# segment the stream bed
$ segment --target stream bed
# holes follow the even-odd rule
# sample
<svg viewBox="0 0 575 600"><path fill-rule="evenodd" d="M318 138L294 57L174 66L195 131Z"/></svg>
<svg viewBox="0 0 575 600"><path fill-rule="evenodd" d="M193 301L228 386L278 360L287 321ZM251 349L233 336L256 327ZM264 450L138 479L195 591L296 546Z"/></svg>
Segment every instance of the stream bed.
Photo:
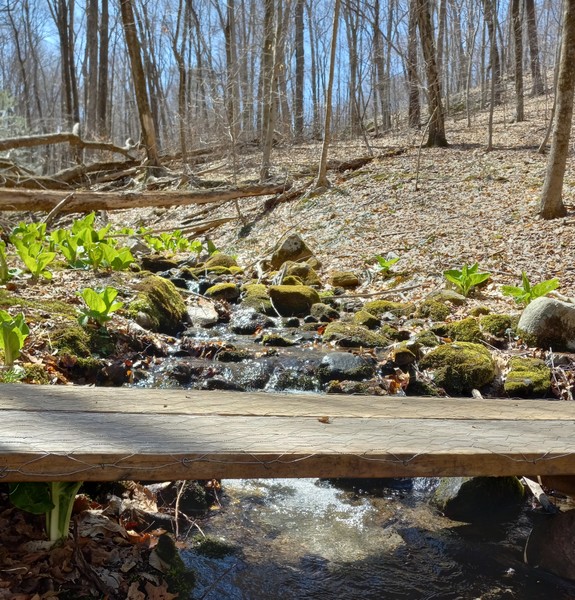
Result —
<svg viewBox="0 0 575 600"><path fill-rule="evenodd" d="M441 516L427 501L436 483L433 479L421 479L385 481L367 493L331 482L314 479L224 480L221 507L200 525L204 533L235 547L235 553L221 558L207 558L192 552L184 552L185 562L196 571L198 580L193 599L250 600L287 599L442 600L472 599L569 600L575 598L575 584L523 564L523 549L533 522L546 517L527 505L511 523L472 525L451 521Z"/></svg>

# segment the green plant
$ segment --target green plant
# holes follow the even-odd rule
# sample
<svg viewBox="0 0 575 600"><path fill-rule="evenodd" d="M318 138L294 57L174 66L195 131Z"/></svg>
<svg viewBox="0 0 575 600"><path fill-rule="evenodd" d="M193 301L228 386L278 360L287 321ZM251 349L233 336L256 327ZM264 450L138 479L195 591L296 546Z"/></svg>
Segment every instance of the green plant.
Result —
<svg viewBox="0 0 575 600"><path fill-rule="evenodd" d="M517 286L511 286L505 285L501 288L504 295L510 296L514 297L516 302L519 304L527 305L536 298L541 297L556 289L559 285L559 280L555 278L541 282L533 286L532 287L525 271L522 271L522 278L521 287Z"/></svg>
<svg viewBox="0 0 575 600"><path fill-rule="evenodd" d="M46 530L50 541L55 543L68 536L70 520L75 497L81 485L81 482L20 482L10 484L10 499L15 506L30 513L46 515Z"/></svg>
<svg viewBox="0 0 575 600"><path fill-rule="evenodd" d="M395 257L387 259L382 256L378 255L375 258L378 264L378 267L381 273L385 274L389 273L390 269L393 265L399 261L399 257Z"/></svg>
<svg viewBox="0 0 575 600"><path fill-rule="evenodd" d="M466 263L462 266L461 270L455 269L448 270L444 272L444 276L450 283L454 284L458 292L467 297L472 288L488 280L491 274L487 272L478 272L479 267L477 262L473 265L469 267Z"/></svg>
<svg viewBox="0 0 575 600"><path fill-rule="evenodd" d="M101 244L100 247L102 254L101 265L107 268L118 271L128 269L134 261L134 258L129 248L125 247L118 249L106 244Z"/></svg>
<svg viewBox="0 0 575 600"><path fill-rule="evenodd" d="M79 294L83 299L87 307L79 309L80 313L78 320L81 326L85 326L90 322L94 322L100 326L102 326L112 318L111 314L119 309L123 306L123 302L115 302L115 299L118 294L118 290L111 287L107 287L99 292L91 288L85 288Z"/></svg>
<svg viewBox="0 0 575 600"><path fill-rule="evenodd" d="M198 240L190 240L184 236L180 230L176 230L172 232L166 232L155 235L148 234L143 237L150 248L157 252L195 252L198 254L202 251L203 247L202 243ZM211 253L208 248L210 255L215 249L214 245L214 249Z"/></svg>
<svg viewBox="0 0 575 600"><path fill-rule="evenodd" d="M56 258L56 253L46 250L41 242L35 241L28 243L18 238L11 238L17 250L19 256L34 279L41 277L49 280L52 279L52 274L46 267Z"/></svg>
<svg viewBox="0 0 575 600"><path fill-rule="evenodd" d="M11 279L11 273L8 267L6 257L6 244L2 241L0 241L0 283L3 284Z"/></svg>
<svg viewBox="0 0 575 600"><path fill-rule="evenodd" d="M12 230L11 237L18 238L28 241L34 241L43 242L46 237L46 223L36 223L32 222L28 223L22 221Z"/></svg>
<svg viewBox="0 0 575 600"><path fill-rule="evenodd" d="M14 362L18 357L26 339L29 334L29 328L25 321L24 316L22 313L14 317L4 310L0 310L0 346L4 352L4 364L7 366L12 366Z"/></svg>

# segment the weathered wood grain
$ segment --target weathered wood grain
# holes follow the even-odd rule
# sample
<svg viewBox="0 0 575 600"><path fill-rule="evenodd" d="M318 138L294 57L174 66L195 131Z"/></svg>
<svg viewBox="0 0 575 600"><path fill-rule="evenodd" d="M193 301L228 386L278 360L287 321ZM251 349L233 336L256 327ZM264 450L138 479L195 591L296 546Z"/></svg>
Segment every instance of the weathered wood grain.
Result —
<svg viewBox="0 0 575 600"><path fill-rule="evenodd" d="M365 477L468 475L563 475L575 473L574 409L572 403L547 401L436 399L427 398L331 397L316 395L285 395L129 389L0 385L0 481L145 479L149 480L262 477Z"/></svg>

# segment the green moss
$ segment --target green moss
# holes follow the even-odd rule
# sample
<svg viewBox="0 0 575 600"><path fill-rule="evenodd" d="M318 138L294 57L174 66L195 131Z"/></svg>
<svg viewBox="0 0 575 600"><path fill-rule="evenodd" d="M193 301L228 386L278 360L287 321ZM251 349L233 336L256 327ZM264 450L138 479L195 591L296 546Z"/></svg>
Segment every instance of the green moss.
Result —
<svg viewBox="0 0 575 600"><path fill-rule="evenodd" d="M380 319L369 312L363 309L361 309L353 315L353 320L352 318L354 324L366 327L370 329L376 329L380 324Z"/></svg>
<svg viewBox="0 0 575 600"><path fill-rule="evenodd" d="M427 298L424 302L419 305L416 315L418 317L430 318L434 321L444 321L451 313L450 307L446 304L437 300Z"/></svg>
<svg viewBox="0 0 575 600"><path fill-rule="evenodd" d="M439 345L439 340L437 336L433 332L428 330L424 330L415 336L415 340L423 347L435 347Z"/></svg>
<svg viewBox="0 0 575 600"><path fill-rule="evenodd" d="M517 323L517 318L509 315L490 314L480 317L479 323L481 330L492 336L499 338L505 337L507 330L516 327Z"/></svg>
<svg viewBox="0 0 575 600"><path fill-rule="evenodd" d="M286 275L299 278L304 285L313 286L320 286L321 282L317 273L308 263L288 263L288 266L286 270Z"/></svg>
<svg viewBox="0 0 575 600"><path fill-rule="evenodd" d="M455 341L470 342L480 342L483 338L479 325L479 321L473 317L469 317L462 320L453 322L449 324L449 334Z"/></svg>
<svg viewBox="0 0 575 600"><path fill-rule="evenodd" d="M416 306L412 303L402 303L383 300L375 300L366 303L363 307L364 310L371 313L377 317L381 317L384 313L389 312L397 316L408 316L414 312Z"/></svg>
<svg viewBox="0 0 575 600"><path fill-rule="evenodd" d="M284 347L288 347L296 345L296 342L276 333L271 333L263 335L262 340L262 344L265 346Z"/></svg>
<svg viewBox="0 0 575 600"><path fill-rule="evenodd" d="M153 275L144 278L137 286L138 293L136 298L127 307L128 315L136 319L139 313L144 313L148 321L149 329L173 335L181 331L187 314L186 306L179 292L172 282L157 276Z"/></svg>
<svg viewBox="0 0 575 600"><path fill-rule="evenodd" d="M284 277L282 281L282 285L303 285L304 282L298 277L291 275L289 275Z"/></svg>
<svg viewBox="0 0 575 600"><path fill-rule="evenodd" d="M360 325L356 325L351 323L333 322L326 326L323 336L323 341L327 343L334 341L338 346L345 347L370 347L387 346L390 340L383 335L374 332Z"/></svg>
<svg viewBox="0 0 575 600"><path fill-rule="evenodd" d="M504 389L507 394L513 397L530 398L544 397L548 395L550 391L551 379L551 370L541 359L515 357L510 360L510 371L507 376L504 385Z"/></svg>
<svg viewBox="0 0 575 600"><path fill-rule="evenodd" d="M380 328L378 332L379 334L384 336L390 340L399 342L404 341L410 337L410 333L405 330L400 330L386 323L384 323Z"/></svg>
<svg viewBox="0 0 575 600"><path fill-rule="evenodd" d="M265 284L245 284L241 289L243 296L241 303L242 308L252 308L257 311L269 315L276 315L271 302L267 289Z"/></svg>
<svg viewBox="0 0 575 600"><path fill-rule="evenodd" d="M218 300L224 300L232 302L237 300L240 295L240 289L235 283L227 282L222 282L211 286L206 290L205 295L206 297Z"/></svg>
<svg viewBox="0 0 575 600"><path fill-rule="evenodd" d="M330 322L335 320L339 318L340 316L339 312L332 307L326 304L320 302L313 305L310 310L310 314L321 322Z"/></svg>
<svg viewBox="0 0 575 600"><path fill-rule="evenodd" d="M10 368L0 367L0 383L16 383L20 382L29 384L44 385L51 383L51 377L43 366L39 364L29 363L24 363Z"/></svg>
<svg viewBox="0 0 575 600"><path fill-rule="evenodd" d="M495 365L490 353L485 347L479 344L464 342L455 342L436 347L423 357L419 365L421 369L432 371L435 383L451 394L469 393L472 389L479 388L491 382L495 376Z"/></svg>
<svg viewBox="0 0 575 600"><path fill-rule="evenodd" d="M207 557L216 559L225 557L233 554L237 551L236 547L221 540L217 540L210 537L204 537L194 539L194 547L197 553Z"/></svg>
<svg viewBox="0 0 575 600"><path fill-rule="evenodd" d="M471 309L469 314L472 316L479 317L481 316L490 314L490 310L488 307L484 306L476 306Z"/></svg>
<svg viewBox="0 0 575 600"><path fill-rule="evenodd" d="M210 267L201 266L190 269L187 271L191 276L196 277L200 277L204 276L209 273L215 276L228 275L233 275L232 269L233 267L214 266Z"/></svg>
<svg viewBox="0 0 575 600"><path fill-rule="evenodd" d="M232 256L222 253L218 252L210 256L210 258L203 264L203 268L222 267L230 268L231 267L238 267L236 259Z"/></svg>
<svg viewBox="0 0 575 600"><path fill-rule="evenodd" d="M275 308L281 316L305 316L309 314L312 305L320 302L319 296L316 290L310 287L301 285L297 286L276 285L269 288L269 295Z"/></svg>
<svg viewBox="0 0 575 600"><path fill-rule="evenodd" d="M335 271L330 274L329 282L332 286L337 287L349 288L358 286L360 282L358 277L355 273L348 271Z"/></svg>

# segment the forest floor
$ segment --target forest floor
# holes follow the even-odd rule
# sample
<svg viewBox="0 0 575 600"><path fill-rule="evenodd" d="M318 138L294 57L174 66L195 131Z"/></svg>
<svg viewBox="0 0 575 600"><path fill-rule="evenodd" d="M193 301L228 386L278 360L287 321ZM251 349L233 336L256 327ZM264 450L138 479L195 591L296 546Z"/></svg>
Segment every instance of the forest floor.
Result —
<svg viewBox="0 0 575 600"><path fill-rule="evenodd" d="M562 295L575 296L575 253L573 245L575 218L575 159L569 158L564 186L564 201L568 210L567 218L545 221L536 216L548 157L536 151L545 135L551 99L542 97L527 101L526 121L514 124L510 106L498 108L494 118L493 151L487 152L487 113L476 113L469 128L464 114L446 121L448 148L419 148L423 134L410 130L395 132L370 142L375 159L361 169L341 174L330 172L332 187L326 193L278 205L266 212L263 198L239 200L242 219L237 218L209 234L219 249L238 255L241 266L249 266L270 253L281 239L292 233L299 233L322 263L325 272L346 268L365 275L377 255L394 254L400 258L393 270L404 274L404 285L418 285L404 297L415 300L444 285L443 271L478 262L481 270L493 273L482 299L494 309L509 310L515 303L499 292L501 284L517 285L524 270L532 282L558 277ZM277 177L294 178L297 186L312 179L320 152L320 143L276 147L272 158ZM170 209L143 209L109 213L114 223L122 224L140 222L157 228L175 228L192 223L198 207L177 207ZM335 140L330 150L330 159L348 160L369 154L364 141ZM257 179L260 156L258 150L239 158L238 182ZM202 166L201 171L232 179L228 160ZM361 292L375 292L386 283L364 275ZM214 217L238 217L233 201L218 210ZM307 179L297 174L308 171Z"/></svg>

